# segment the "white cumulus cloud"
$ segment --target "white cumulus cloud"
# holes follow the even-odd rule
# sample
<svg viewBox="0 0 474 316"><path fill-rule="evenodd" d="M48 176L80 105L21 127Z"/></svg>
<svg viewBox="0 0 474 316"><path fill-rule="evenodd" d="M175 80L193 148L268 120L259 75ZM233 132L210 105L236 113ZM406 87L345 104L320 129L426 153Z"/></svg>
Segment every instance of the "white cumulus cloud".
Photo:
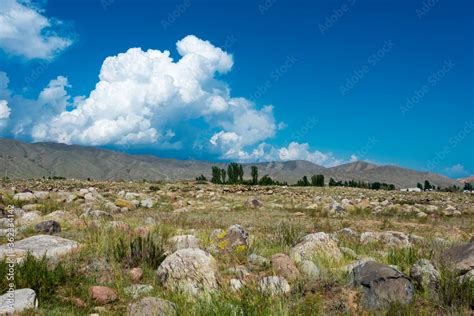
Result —
<svg viewBox="0 0 474 316"><path fill-rule="evenodd" d="M288 146L279 148L265 143L261 143L251 151L247 151L240 149L227 151L222 158L237 160L242 162L261 161L279 161L302 160L309 161L322 166L329 167L339 165L346 162L346 161L336 158L331 152L322 152L317 150L311 151L309 147L309 144L305 143L291 142Z"/></svg>
<svg viewBox="0 0 474 316"><path fill-rule="evenodd" d="M190 35L177 42L177 50L181 57L175 62L168 51L150 50L144 51L139 48L132 48L124 53L106 58L101 68L98 83L89 96L78 100L74 109L64 110L48 120L43 121L35 126L34 140L49 140L67 143L94 145L117 144L156 144L168 142L171 134L166 131L173 130L172 137L177 138L173 128L196 119L204 120L214 132L209 144L217 150L222 151L253 145L274 135L276 129L272 106L268 106L258 109L255 104L244 98L235 98L230 96L230 89L226 83L216 78L216 74L224 74L231 70L233 63L232 56L209 42ZM68 84L66 78L58 78L40 95L40 99L51 98L60 102L55 104L49 102L54 109L63 108L69 98L63 93Z"/></svg>
<svg viewBox="0 0 474 316"><path fill-rule="evenodd" d="M51 59L58 53L72 44L71 40L55 34L54 29L59 23L42 15L41 11L30 4L29 1L7 0L1 0L0 9L0 48L9 54L22 56L28 59L40 58L41 59Z"/></svg>

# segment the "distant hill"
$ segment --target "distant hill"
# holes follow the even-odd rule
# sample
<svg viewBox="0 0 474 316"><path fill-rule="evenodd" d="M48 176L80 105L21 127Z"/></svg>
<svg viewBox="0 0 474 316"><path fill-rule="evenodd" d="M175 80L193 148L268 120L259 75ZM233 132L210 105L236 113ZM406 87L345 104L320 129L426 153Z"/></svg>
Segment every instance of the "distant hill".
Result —
<svg viewBox="0 0 474 316"><path fill-rule="evenodd" d="M469 177L457 179L461 184L468 183L474 184L474 175L470 176L467 176Z"/></svg>
<svg viewBox="0 0 474 316"><path fill-rule="evenodd" d="M147 155L132 155L91 147L50 143L36 143L30 144L10 139L0 138L0 174L15 179L38 178L52 176L62 176L68 178L114 180L184 180L193 179L202 174L210 176L212 166L217 165L224 169L227 164L204 161L168 159ZM297 160L293 161L244 164L244 174L250 176L250 165L258 165L260 176L267 175L277 180L294 183L305 175L324 174L327 182L331 176L336 180L352 180L370 182L381 182L392 183L399 187L414 187L419 182L429 181L434 185L443 187L455 184L460 185L457 181L437 174L422 172L395 166L381 166L361 161L354 162L330 168L325 167L306 161Z"/></svg>

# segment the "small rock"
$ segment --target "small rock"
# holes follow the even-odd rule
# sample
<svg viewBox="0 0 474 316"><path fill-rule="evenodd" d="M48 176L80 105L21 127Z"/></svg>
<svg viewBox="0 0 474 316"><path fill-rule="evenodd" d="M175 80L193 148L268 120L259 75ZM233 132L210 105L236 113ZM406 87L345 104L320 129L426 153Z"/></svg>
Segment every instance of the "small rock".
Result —
<svg viewBox="0 0 474 316"><path fill-rule="evenodd" d="M129 272L129 275L132 280L132 281L137 282L142 278L143 274L143 270L140 268L138 267L134 267L136 268L132 268Z"/></svg>
<svg viewBox="0 0 474 316"><path fill-rule="evenodd" d="M28 288L20 289L9 292L5 294L0 296L0 314L4 315L5 314L21 313L22 312L29 309L34 309L38 307L38 303L35 291ZM13 304L11 302L13 299Z"/></svg>
<svg viewBox="0 0 474 316"><path fill-rule="evenodd" d="M199 241L195 236L191 235L178 235L180 236L175 236L169 239L168 241L170 244L173 252L180 249L191 248L199 248Z"/></svg>
<svg viewBox="0 0 474 316"><path fill-rule="evenodd" d="M40 221L42 217L40 213L36 211L31 211L33 212L28 212L23 214L19 220L19 224L22 225L27 225Z"/></svg>
<svg viewBox="0 0 474 316"><path fill-rule="evenodd" d="M91 298L101 304L107 304L117 300L118 296L115 290L108 287L102 286L91 286L89 289L89 294Z"/></svg>
<svg viewBox="0 0 474 316"><path fill-rule="evenodd" d="M296 266L294 262L290 257L285 254L276 254L272 255L271 260L272 266L275 271L275 273L279 275L284 277L290 281L296 279L300 276L300 273Z"/></svg>
<svg viewBox="0 0 474 316"><path fill-rule="evenodd" d="M266 294L273 295L278 295L285 294L290 292L290 287L286 279L282 277L274 276L263 277L259 282L259 287L262 292Z"/></svg>
<svg viewBox="0 0 474 316"><path fill-rule="evenodd" d="M239 253L247 249L249 241L249 236L247 232L239 225L233 225L228 228L227 232L222 231L215 233L214 231L211 237L211 244L209 250L214 253L231 253L229 252Z"/></svg>
<svg viewBox="0 0 474 316"><path fill-rule="evenodd" d="M81 217L89 217L92 219L98 220L103 219L111 219L113 218L112 215L107 212L99 210L92 210L83 214Z"/></svg>
<svg viewBox="0 0 474 316"><path fill-rule="evenodd" d="M124 293L134 298L135 299L144 294L147 294L153 291L153 286L144 284L134 284L124 288Z"/></svg>
<svg viewBox="0 0 474 316"><path fill-rule="evenodd" d="M36 198L39 199L44 200L49 198L49 192L45 191L37 191L33 193Z"/></svg>
<svg viewBox="0 0 474 316"><path fill-rule="evenodd" d="M30 192L20 192L22 193L18 193L14 194L13 199L17 201L25 202L29 202L35 200L36 198L34 194Z"/></svg>
<svg viewBox="0 0 474 316"><path fill-rule="evenodd" d="M314 280L319 278L320 274L320 269L315 265L313 261L307 260L303 260L300 264L300 271L302 275L306 278L310 280Z"/></svg>
<svg viewBox="0 0 474 316"><path fill-rule="evenodd" d="M146 199L140 201L140 205L145 208L152 208L155 202L150 198L146 198Z"/></svg>
<svg viewBox="0 0 474 316"><path fill-rule="evenodd" d="M262 270L267 268L270 267L271 263L269 260L262 256L260 256L256 254L250 254L247 258L247 263L251 270Z"/></svg>
<svg viewBox="0 0 474 316"><path fill-rule="evenodd" d="M176 307L174 303L161 299L157 297L145 297L138 301L132 303L128 305L127 310L127 314L130 316L146 316L150 315L165 316L172 316L176 315Z"/></svg>
<svg viewBox="0 0 474 316"><path fill-rule="evenodd" d="M247 208L251 208L255 209L261 207L263 205L260 201L255 198L248 198L244 203L244 207Z"/></svg>
<svg viewBox="0 0 474 316"><path fill-rule="evenodd" d="M421 289L426 290L434 290L438 288L440 276L439 272L435 268L429 260L425 259L420 259L412 266L410 272L410 276L413 280L416 286Z"/></svg>
<svg viewBox="0 0 474 316"><path fill-rule="evenodd" d="M314 256L323 256L329 259L333 260L338 261L342 259L342 255L337 245L333 239L327 234L323 232L316 233L307 235L300 240L290 251L290 257L296 262L300 262L303 260L310 259Z"/></svg>
<svg viewBox="0 0 474 316"><path fill-rule="evenodd" d="M230 279L229 284L230 282L230 288L235 292L239 291L242 287L243 286L243 282L239 279Z"/></svg>
<svg viewBox="0 0 474 316"><path fill-rule="evenodd" d="M44 221L37 224L35 226L36 231L43 233L52 234L56 233L61 232L61 227L59 223L53 220L47 220L49 221Z"/></svg>

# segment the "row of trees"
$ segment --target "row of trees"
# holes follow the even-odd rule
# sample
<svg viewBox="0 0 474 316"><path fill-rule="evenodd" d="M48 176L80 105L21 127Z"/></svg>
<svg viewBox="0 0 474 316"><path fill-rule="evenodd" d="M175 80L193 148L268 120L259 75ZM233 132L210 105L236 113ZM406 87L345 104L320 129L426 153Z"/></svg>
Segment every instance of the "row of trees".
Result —
<svg viewBox="0 0 474 316"><path fill-rule="evenodd" d="M308 180L307 176L303 176L303 178L302 179L297 181L296 186L316 186L321 187L325 186L324 181L324 175L314 175L312 176L311 177L311 181Z"/></svg>
<svg viewBox="0 0 474 316"><path fill-rule="evenodd" d="M227 171L216 166L212 166L212 175L211 182L218 184L232 184L243 183L243 177L244 173L242 165L236 163L232 163L227 166ZM258 173L257 176L258 178Z"/></svg>
<svg viewBox="0 0 474 316"><path fill-rule="evenodd" d="M390 184L378 182L374 182L372 183L368 182L349 180L351 181L337 181L337 182L332 178L330 178L329 185L330 186L337 186L348 187L361 188L377 190L395 190L395 186L394 184Z"/></svg>
<svg viewBox="0 0 474 316"><path fill-rule="evenodd" d="M227 169L216 166L212 166L212 173L211 182L217 184L235 184L258 185L287 185L287 182L281 182L274 180L270 177L266 175L259 179L258 168L257 166L251 166L251 180L243 180L244 174L243 165L235 163L230 163L227 167ZM201 181L206 181L204 175L199 176L196 180Z"/></svg>

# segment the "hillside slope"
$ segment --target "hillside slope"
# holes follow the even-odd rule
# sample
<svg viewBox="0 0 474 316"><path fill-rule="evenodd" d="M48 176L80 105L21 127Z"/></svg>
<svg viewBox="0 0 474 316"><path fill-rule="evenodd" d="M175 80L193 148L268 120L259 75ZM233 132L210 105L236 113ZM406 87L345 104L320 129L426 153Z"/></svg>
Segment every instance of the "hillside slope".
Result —
<svg viewBox="0 0 474 316"><path fill-rule="evenodd" d="M201 174L210 176L211 166L216 165L225 168L226 164L203 161L170 159L144 155L132 155L90 147L50 143L37 143L31 144L9 139L0 138L0 173L11 178L38 178L52 176L62 176L68 178L118 180L180 180L193 179ZM365 162L359 161L330 168L326 168L310 162L297 160L298 161L254 163L256 164L244 164L245 175L250 176L250 165L257 165L259 169L259 176L268 175L277 180L293 183L305 175L324 174L327 182L331 176L336 180L351 180L371 182L379 181L394 184L398 187L415 187L417 182L429 181L433 184L444 187L458 183L457 181L440 175L412 170L395 166L379 166Z"/></svg>

